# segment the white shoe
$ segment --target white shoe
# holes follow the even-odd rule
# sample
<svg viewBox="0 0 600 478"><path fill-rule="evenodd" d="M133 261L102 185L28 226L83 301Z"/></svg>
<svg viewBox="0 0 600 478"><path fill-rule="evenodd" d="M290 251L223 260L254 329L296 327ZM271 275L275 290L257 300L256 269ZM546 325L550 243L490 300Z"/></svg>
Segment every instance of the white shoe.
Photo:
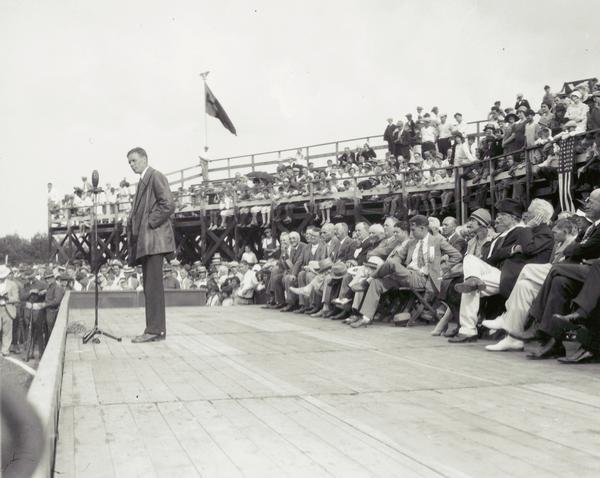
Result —
<svg viewBox="0 0 600 478"><path fill-rule="evenodd" d="M524 346L524 342L508 335L496 344L485 346L486 350L491 351L518 351L523 350Z"/></svg>
<svg viewBox="0 0 600 478"><path fill-rule="evenodd" d="M482 321L482 325L487 328L493 330L504 330L505 324L503 319L501 318L497 318L493 320L484 320Z"/></svg>

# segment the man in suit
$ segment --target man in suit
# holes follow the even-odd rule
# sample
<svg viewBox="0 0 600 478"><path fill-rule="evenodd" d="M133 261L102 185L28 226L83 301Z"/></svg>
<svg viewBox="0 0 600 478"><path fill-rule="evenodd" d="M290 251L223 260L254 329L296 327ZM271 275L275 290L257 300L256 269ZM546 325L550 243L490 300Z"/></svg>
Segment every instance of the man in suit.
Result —
<svg viewBox="0 0 600 478"><path fill-rule="evenodd" d="M440 235L433 236L429 231L429 222L426 216L416 215L411 218L409 222L413 237L406 245L395 250L380 268L376 270L370 283L364 300L360 308L361 320L352 326L357 327L369 324L374 317L381 295L392 288L401 287L422 288L426 287L428 277L439 290L442 274L441 267L441 255L446 255L450 264L458 264L462 258L461 254Z"/></svg>
<svg viewBox="0 0 600 478"><path fill-rule="evenodd" d="M279 310L282 312L292 311L298 308L298 298L296 294L289 292L289 287L297 285L297 277L302 268L305 264L304 262L305 256L304 251L307 246L307 244L301 242L299 233L293 231L289 234L290 246L289 258L286 261L287 270L283 278L282 282L285 293L287 305Z"/></svg>
<svg viewBox="0 0 600 478"><path fill-rule="evenodd" d="M170 218L175 210L175 205L166 176L149 166L147 154L144 149L137 147L127 153L128 162L133 171L140 176L136 192L127 222L128 264L132 266L141 264L143 273L143 286L145 298L146 326L143 334L132 339L133 344L166 339L165 303L163 279L163 261L165 256L174 256L175 246L174 234Z"/></svg>
<svg viewBox="0 0 600 478"><path fill-rule="evenodd" d="M347 225L341 226L337 233L346 235L345 237L341 238L340 254L338 254L338 261L348 262L350 264L357 265L357 259L361 254L364 249L364 258L368 250L370 238L369 237L369 225L365 222L358 222L355 227L356 239L351 239L347 234ZM346 273L342 279L335 279L331 278L324 283L322 300L323 306L328 312L324 316L337 319L342 318L343 314L331 307L332 300L338 297L340 291L346 290L353 276Z"/></svg>
<svg viewBox="0 0 600 478"><path fill-rule="evenodd" d="M561 318L570 311L571 300L577 296L583 285L587 281L591 266L589 261L600 257L600 189L595 189L590 195L587 202L586 216L592 223L586 230L581 242L572 244L564 250L565 262L553 266L529 311L529 315L538 326L538 343L536 349L526 356L531 359L545 359L564 355L564 349L562 345L562 339L568 324ZM566 357L565 362L577 361L577 357Z"/></svg>
<svg viewBox="0 0 600 478"><path fill-rule="evenodd" d="M44 308L46 311L46 322L48 333L48 337L51 335L56 319L60 305L65 294L66 285L70 278L65 272L57 278L53 278L49 280L46 295L44 301Z"/></svg>
<svg viewBox="0 0 600 478"><path fill-rule="evenodd" d="M450 245L456 249L464 256L467 248L467 241L462 237L456 233L457 223L456 217L448 216L443 219L442 224L442 233L448 241Z"/></svg>
<svg viewBox="0 0 600 478"><path fill-rule="evenodd" d="M335 262L345 262L354 258L354 252L358 246L358 241L350 237L349 236L349 229L347 224L342 222L335 225L335 234L340 244L338 249L332 260Z"/></svg>
<svg viewBox="0 0 600 478"><path fill-rule="evenodd" d="M303 266L298 275L297 283L299 288L306 287L319 272L310 267L310 263L319 262L327 257L327 246L321 239L321 230L317 227L312 226L307 229L307 239L309 246L305 248L304 253ZM300 304L300 308L294 312L299 313L306 313L310 314L317 311L310 304L309 298L303 295L298 296L290 287L289 293L297 296Z"/></svg>
<svg viewBox="0 0 600 478"><path fill-rule="evenodd" d="M487 297L499 294L507 299L525 263L545 263L549 260L554 240L548 224L538 227L526 227L521 221L523 211L520 202L512 199L503 199L496 204L497 215L495 221L496 229L499 234L492 242L487 257L483 260L471 255L465 256L463 263L464 282L455 286L456 291L462 294L459 314L460 329L457 335L448 340L452 343L477 342L477 323L481 297Z"/></svg>
<svg viewBox="0 0 600 478"><path fill-rule="evenodd" d="M283 280L284 275L287 270L287 266L286 262L289 257L289 236L287 232L284 232L280 235L279 242L280 240L279 251L274 254L274 256L278 255L277 262L271 269L267 286L267 290L272 298L272 303L268 304L265 308L280 309L286 306L285 302Z"/></svg>
<svg viewBox="0 0 600 478"><path fill-rule="evenodd" d="M388 150L392 155L394 152L394 132L397 126L393 122L393 118L388 118L387 121L388 123L384 131L383 139L387 142L388 146Z"/></svg>
<svg viewBox="0 0 600 478"><path fill-rule="evenodd" d="M383 226L385 234L385 238L372 250L367 255L368 257L377 256L385 260L395 247L399 245L399 240L394 232L396 226L400 221L394 217L388 217L384 222Z"/></svg>
<svg viewBox="0 0 600 478"><path fill-rule="evenodd" d="M524 344L523 339L526 335L524 329L532 302L540 291L546 277L554 264L564 261L564 250L576 241L577 225L571 218L562 218L555 222L552 230L555 238L555 243L549 263L539 264L526 264L523 268L505 305L506 311L494 320L484 320L481 325L493 330L505 330L508 334L498 343L486 346L487 351L523 350ZM553 209L551 204L545 213L549 223L553 214Z"/></svg>
<svg viewBox="0 0 600 478"><path fill-rule="evenodd" d="M327 257L334 261L337 255L339 250L340 242L335 233L335 225L332 223L326 223L321 230L321 239L325 245L326 249L326 253Z"/></svg>

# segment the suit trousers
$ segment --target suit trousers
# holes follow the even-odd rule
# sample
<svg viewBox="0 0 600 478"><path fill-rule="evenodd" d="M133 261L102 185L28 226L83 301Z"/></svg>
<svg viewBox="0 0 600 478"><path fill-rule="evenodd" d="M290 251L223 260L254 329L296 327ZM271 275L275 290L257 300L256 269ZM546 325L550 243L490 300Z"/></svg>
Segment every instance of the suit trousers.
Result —
<svg viewBox="0 0 600 478"><path fill-rule="evenodd" d="M393 273L381 278L375 278L371 280L367 291L360 307L360 313L366 318L373 319L379 303L381 295L391 289L398 287L411 287L413 286L424 287L426 283L426 276L419 272L404 267L400 267Z"/></svg>
<svg viewBox="0 0 600 478"><path fill-rule="evenodd" d="M285 290L286 304L293 306L297 305L298 301L298 296L290 291L290 287L296 287L297 283L297 277L290 274L286 274L283 278L283 285Z"/></svg>
<svg viewBox="0 0 600 478"><path fill-rule="evenodd" d="M472 254L467 254L464 259L463 264L463 270L464 278L476 277L482 280L486 284L486 289L481 292L478 291L462 294L461 298L459 318L460 326L459 333L468 336L472 336L477 334L477 329L478 315L481 297L486 297L498 294L500 281L501 271L485 262Z"/></svg>
<svg viewBox="0 0 600 478"><path fill-rule="evenodd" d="M534 301L530 309L529 313L539 325L538 330L542 333L560 340L565 330L563 322L553 319L553 314L565 314L569 312L571 308L571 302L580 291L590 269L590 265L576 264L556 264L552 268L541 289Z"/></svg>
<svg viewBox="0 0 600 478"><path fill-rule="evenodd" d="M141 258L143 274L143 287L145 298L145 304L146 326L145 333L150 334L166 334L165 303L163 277L163 254L145 256Z"/></svg>
<svg viewBox="0 0 600 478"><path fill-rule="evenodd" d="M552 264L528 264L524 266L510 295L506 302L506 311L499 317L504 323L504 328L509 334L518 338L524 338L524 329L528 316L529 309L535 298L541 289L545 279L552 268Z"/></svg>
<svg viewBox="0 0 600 478"><path fill-rule="evenodd" d="M573 301L589 318L600 304L600 262L596 262L589 270L586 280L581 290L577 296Z"/></svg>
<svg viewBox="0 0 600 478"><path fill-rule="evenodd" d="M298 288L304 287L311 283L311 281L317 276L313 272L305 271L301 271L298 275ZM305 295L300 295L298 299L301 306L305 306L306 307L310 305L309 297L303 296Z"/></svg>
<svg viewBox="0 0 600 478"><path fill-rule="evenodd" d="M269 292L274 296L275 304L283 304L285 301L285 290L283 282L284 274L284 270L276 266L272 268L269 285Z"/></svg>

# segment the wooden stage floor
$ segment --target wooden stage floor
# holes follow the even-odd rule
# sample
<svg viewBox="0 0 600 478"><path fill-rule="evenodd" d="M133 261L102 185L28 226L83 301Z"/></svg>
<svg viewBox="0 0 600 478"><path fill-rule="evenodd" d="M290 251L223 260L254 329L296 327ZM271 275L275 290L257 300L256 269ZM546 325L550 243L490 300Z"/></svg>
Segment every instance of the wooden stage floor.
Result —
<svg viewBox="0 0 600 478"><path fill-rule="evenodd" d="M600 476L600 365L567 366L554 361L528 362L521 353L490 353L482 349L486 342L457 346L429 335L431 327L402 328L380 325L355 330L338 322L264 310L253 305L227 308L168 308L168 339L164 342L136 345L129 340L143 329L143 309L101 309L102 327L126 337L121 344L102 337L101 344L82 345L79 336L68 334L63 380L55 476L66 477L269 477L479 477ZM71 310L69 320L91 324L92 310Z"/></svg>

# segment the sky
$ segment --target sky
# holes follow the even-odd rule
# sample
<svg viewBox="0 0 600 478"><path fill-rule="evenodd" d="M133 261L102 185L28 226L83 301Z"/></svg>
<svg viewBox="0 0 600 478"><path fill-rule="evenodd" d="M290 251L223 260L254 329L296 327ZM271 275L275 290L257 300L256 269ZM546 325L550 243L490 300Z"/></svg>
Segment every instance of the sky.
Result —
<svg viewBox="0 0 600 478"><path fill-rule="evenodd" d="M600 40L597 24L600 2L544 0L540 1L392 0L270 1L134 0L0 0L0 236L15 233L25 237L47 230L46 184L51 181L60 194L68 193L96 168L102 183L116 184L125 177L136 182L124 156L134 145L146 148L151 165L164 172L194 165L208 142L210 159L383 133L387 117L397 118L421 105L427 110L436 105L451 114L460 110L466 121L482 119L496 99L509 106L520 91L535 105L541 100L545 83L557 92L565 81L599 76ZM209 116L205 135L203 85L199 73L209 70L208 83L234 123L239 134L235 137Z"/></svg>

